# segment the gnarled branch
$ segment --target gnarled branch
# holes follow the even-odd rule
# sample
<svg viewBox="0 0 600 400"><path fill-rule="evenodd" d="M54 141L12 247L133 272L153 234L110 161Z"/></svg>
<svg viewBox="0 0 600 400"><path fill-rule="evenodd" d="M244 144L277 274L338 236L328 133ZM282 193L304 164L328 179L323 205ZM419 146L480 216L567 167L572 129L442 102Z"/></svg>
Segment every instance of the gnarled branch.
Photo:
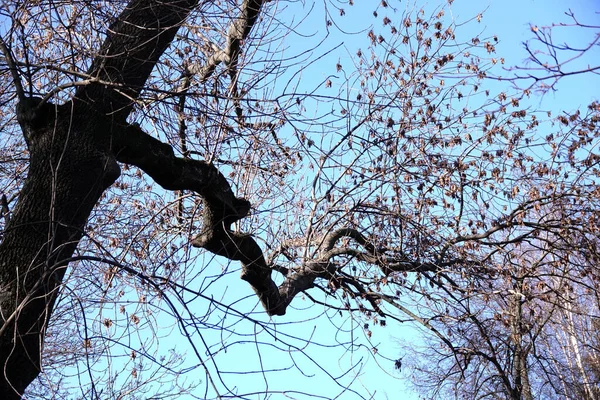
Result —
<svg viewBox="0 0 600 400"><path fill-rule="evenodd" d="M248 215L250 204L247 200L238 198L234 194L228 182L215 166L204 161L176 157L171 146L160 141L147 134L138 125L129 125L121 129L116 129L113 133L112 151L117 161L137 166L153 178L159 185L168 190L191 190L203 196L213 213L220 223L230 224Z"/></svg>
<svg viewBox="0 0 600 400"><path fill-rule="evenodd" d="M437 271L442 267L434 263L412 262L401 256L400 258L378 254L374 247L358 230L351 228L341 228L330 233L324 240L324 246L317 259L292 269L283 269L267 264L262 251L254 239L249 235L233 232L219 218L220 212L218 207L205 200L204 231L195 238L192 244L229 259L242 261L242 278L252 285L268 315L284 315L287 308L297 294L314 287L315 280L319 278L329 279L335 277L338 266L331 258L342 255L353 257L379 267L385 275L399 271L410 271L414 272ZM336 241L344 237L352 238L366 250L364 251L348 247L335 247ZM284 273L286 277L283 283L278 287L270 276L273 270Z"/></svg>

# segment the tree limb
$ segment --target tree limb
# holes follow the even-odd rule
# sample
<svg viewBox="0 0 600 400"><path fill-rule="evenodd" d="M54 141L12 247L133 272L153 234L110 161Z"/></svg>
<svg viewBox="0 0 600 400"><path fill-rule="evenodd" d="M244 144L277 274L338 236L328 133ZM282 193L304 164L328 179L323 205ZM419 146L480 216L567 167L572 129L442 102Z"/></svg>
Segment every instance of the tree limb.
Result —
<svg viewBox="0 0 600 400"><path fill-rule="evenodd" d="M16 94L19 101L25 100L25 95L21 80L19 74L16 62L8 46L0 35L0 50L3 54L12 76Z"/></svg>
<svg viewBox="0 0 600 400"><path fill-rule="evenodd" d="M236 71L240 52L241 44L247 37L257 20L260 13L261 8L266 1L264 0L244 0L241 6L240 15L231 24L228 29L226 39L226 43L224 48L215 52L206 62L203 66L191 65L188 72L197 75L199 81L204 82L212 75L219 64L225 63L230 70Z"/></svg>
<svg viewBox="0 0 600 400"><path fill-rule="evenodd" d="M153 178L159 185L168 190L191 190L203 196L212 211L221 223L230 224L248 215L250 208L250 203L244 199L236 198L228 182L215 166L203 161L176 157L171 146L160 141L147 134L138 125L128 125L122 129L117 129L113 134L112 150L117 161L137 166Z"/></svg>
<svg viewBox="0 0 600 400"><path fill-rule="evenodd" d="M194 239L192 243L195 247L200 247L231 260L242 261L242 279L246 280L251 285L258 296L263 306L269 315L284 315L287 308L297 294L314 287L316 278L330 279L334 277L338 268L337 264L330 259L336 256L342 255L351 256L361 261L379 266L383 273L387 274L398 271L438 271L441 267L432 263L411 262L390 257L383 257L373 252L374 248L358 230L351 228L340 228L330 233L324 240L324 249L317 259L292 269L285 269L267 264L262 251L252 236L231 231L228 226L218 217L223 213L209 201L205 201L204 223L203 232ZM363 252L348 247L334 248L336 241L343 237L348 237L352 238L371 252ZM283 282L278 288L271 277L273 269L286 274Z"/></svg>
<svg viewBox="0 0 600 400"><path fill-rule="evenodd" d="M182 23L197 4L197 0L132 0L109 28L107 37L87 74L102 81L111 82L115 87L120 87L119 92L113 87L97 84L91 84L79 89L76 93L77 99L93 102L98 112L105 114L114 113L117 120L124 121L133 108L133 101L137 99L158 60L175 37L176 32Z"/></svg>

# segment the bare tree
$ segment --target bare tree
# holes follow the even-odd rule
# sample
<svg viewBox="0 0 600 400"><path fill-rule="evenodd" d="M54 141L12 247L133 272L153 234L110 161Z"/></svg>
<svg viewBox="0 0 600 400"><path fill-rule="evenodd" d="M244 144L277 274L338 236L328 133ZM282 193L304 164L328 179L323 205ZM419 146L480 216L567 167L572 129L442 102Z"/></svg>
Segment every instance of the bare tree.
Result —
<svg viewBox="0 0 600 400"><path fill-rule="evenodd" d="M166 315L186 339L205 380L203 397L252 397L236 390L215 358L230 349L229 338L259 346L258 331L274 339L269 345L291 356L286 367L268 366L258 351L256 374L267 383L264 392L274 392L266 372L301 367L294 357L315 340L281 332L276 320L305 300L334 322L334 315L348 315L374 354L392 366L427 374L430 394L460 393L473 398L530 399L541 396L592 396L597 392L594 369L584 364L598 357L593 346L583 346L592 331L593 311L582 317L582 295L594 296L597 226L597 102L585 110L555 117L522 107L523 93L493 92L486 80L500 64L494 36L460 37L461 25L446 16L447 5L434 8L394 9L385 1L369 6L376 23L355 35L365 40L363 48L335 47L343 54L310 83L312 90L298 89L310 61L331 60L329 49L317 45L291 55L280 47L286 34L300 31L304 19L281 18L295 3L259 1L132 0L127 2L8 2L2 16L11 24L0 36L1 121L3 132L0 267L2 325L0 329L0 392L8 399L31 395L50 398L71 395L70 384L85 398L121 397L170 396L199 384L176 380L185 362L179 353L155 358L141 332L154 330ZM411 362L381 355L371 339L375 328L408 321L423 329L431 343L426 355ZM210 288L226 282L237 266L256 296L228 301ZM355 7L351 1L323 7L325 39ZM322 367L341 393L362 394ZM205 343L203 330L221 331L218 345ZM251 323L254 333L236 333L239 320ZM113 343L120 344L120 363L111 355ZM553 127L552 134L539 136L540 125ZM557 354L577 350L575 359ZM165 341L169 338L153 336L148 341ZM264 311L253 312L256 299ZM570 324L555 323L564 315Z"/></svg>
<svg viewBox="0 0 600 400"><path fill-rule="evenodd" d="M475 240L467 246L480 252L475 274L465 280L449 275L449 283L436 278L431 281L441 291L437 297L427 289L430 306L429 318L423 318L438 337L444 350L416 358L413 369L428 377L428 384L420 387L427 393L483 398L531 399L536 398L597 398L599 381L592 366L599 353L593 345L593 325L598 315L596 268L598 258L597 243L597 143L598 102L592 101L585 107L579 107L578 98L572 102L573 111L563 111L557 116L526 111L524 106L534 91L559 90L556 83L573 75L586 74L592 82L597 74L593 61L597 52L598 27L581 23L569 12L573 24L558 23L550 27L532 27L534 39L523 44L532 61L526 66L507 69L508 75L489 75L495 80L512 81L516 90L512 94L500 93L498 100L524 107L499 124L494 123L506 108L501 106L500 113L486 115L484 125L507 139L506 146L496 147L491 140L482 155L491 160L502 158L492 171L493 183L486 185L492 195L505 199L498 203L491 201L480 212L481 223L490 225L488 231L462 237ZM582 47L559 43L552 34L561 29L580 29L583 33L591 32L589 45ZM495 203L504 211L489 221ZM538 132L549 132L544 138ZM518 121L527 115L530 119Z"/></svg>

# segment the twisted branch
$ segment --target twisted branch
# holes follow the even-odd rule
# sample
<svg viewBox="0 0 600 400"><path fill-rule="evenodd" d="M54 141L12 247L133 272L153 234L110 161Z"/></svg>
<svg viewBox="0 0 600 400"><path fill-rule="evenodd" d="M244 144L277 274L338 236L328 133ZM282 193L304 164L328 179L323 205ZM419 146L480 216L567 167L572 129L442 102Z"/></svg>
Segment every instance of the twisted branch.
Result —
<svg viewBox="0 0 600 400"><path fill-rule="evenodd" d="M287 308L297 294L315 286L315 280L319 278L328 279L335 277L338 266L332 259L336 256L345 255L378 266L385 275L399 271L411 271L416 272L437 271L443 266L432 263L411 262L403 258L387 257L377 253L374 247L358 230L350 228L341 228L330 233L324 240L325 245L318 258L293 269L281 268L267 264L262 251L252 236L231 231L228 224L219 219L220 210L208 201L205 200L204 231L191 242L196 247L200 247L231 260L242 261L242 279L250 283L266 311L270 315L284 315ZM352 238L366 250L364 251L348 247L334 248L337 241L344 237ZM285 275L284 281L278 288L271 277L273 269Z"/></svg>

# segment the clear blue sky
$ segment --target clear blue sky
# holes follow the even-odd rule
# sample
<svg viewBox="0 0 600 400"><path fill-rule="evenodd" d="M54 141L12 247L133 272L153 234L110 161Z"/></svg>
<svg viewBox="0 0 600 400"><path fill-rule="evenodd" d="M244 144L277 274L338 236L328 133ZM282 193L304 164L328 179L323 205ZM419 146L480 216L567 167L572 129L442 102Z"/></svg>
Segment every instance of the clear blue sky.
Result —
<svg viewBox="0 0 600 400"><path fill-rule="evenodd" d="M235 346L226 354L218 354L220 365L239 371L258 370L262 367L280 368L289 367L292 359L302 368L304 375L293 368L266 376L266 381L260 374L236 375L235 381L241 392L272 390L306 391L332 398L338 395L343 399L360 398L357 394L345 392L320 370L319 366L334 376L343 373L351 364L360 367L360 372L341 379L348 384L356 378L352 388L366 398L389 399L419 399L416 393L410 391L405 381L411 377L394 371L392 361L381 360L381 366L372 355L371 349L360 329L354 329L357 347L352 351L345 351L335 346L338 341L349 341L351 337L338 331L318 307L308 308L310 301L298 298L292 303L298 310L290 309L287 316L274 318L277 323L288 324L277 328L281 332L292 333L303 338L314 337L316 342L332 345L331 349L321 346L307 347L304 352L314 359L309 361L304 355L287 354L268 345L258 348L250 339L246 344ZM505 66L522 65L527 55L522 48L522 42L532 38L530 24L540 26L569 21L564 14L568 6L582 22L600 24L600 16L592 11L600 11L600 4L591 0L583 0L566 2L554 0L503 0L477 2L456 0L452 8L452 14L456 21L465 21L484 11L484 16L480 23L472 22L458 31L459 41L483 31L483 36L497 35L500 40L496 52L507 60ZM356 47L367 48L366 35L345 36L333 29L321 49L342 45L323 60L306 66L303 71L303 79L308 89L336 73L335 62L349 58L348 54L354 54ZM585 79L574 77L561 82L556 93L549 93L543 98L532 98L532 105L556 110L568 110L587 105L593 96L598 96L598 81L594 84ZM372 340L380 353L392 359L403 357L406 364L410 364L410 355L400 348L399 341L409 341L420 347L419 331L389 321L387 328L374 330ZM308 47L323 34L323 17L318 3L309 20L314 22L302 24L301 33L314 35L313 39L289 37L290 52L298 52L298 46ZM338 19L348 31L355 27L356 32L374 19L370 18L374 2L357 0L355 7L346 7L346 19ZM247 307L251 309L255 302L249 287L232 277L227 281L229 285L224 302L233 302L243 293L248 295ZM332 320L345 329L356 328L357 323L339 315ZM574 44L588 41L591 36L581 37L575 29L572 36L565 36L564 40ZM236 332L253 332L254 326L244 323L236 327ZM220 332L206 332L206 340L213 343ZM257 340L276 345L267 335L257 334ZM430 9L437 6L438 2L430 1L424 6ZM291 14L290 9L279 15L284 20ZM290 393L289 398L305 398L297 394ZM259 308L256 318L265 319ZM284 398L284 395L271 395L272 399ZM498 88L508 85L500 82ZM404 2L397 7L407 7Z"/></svg>

